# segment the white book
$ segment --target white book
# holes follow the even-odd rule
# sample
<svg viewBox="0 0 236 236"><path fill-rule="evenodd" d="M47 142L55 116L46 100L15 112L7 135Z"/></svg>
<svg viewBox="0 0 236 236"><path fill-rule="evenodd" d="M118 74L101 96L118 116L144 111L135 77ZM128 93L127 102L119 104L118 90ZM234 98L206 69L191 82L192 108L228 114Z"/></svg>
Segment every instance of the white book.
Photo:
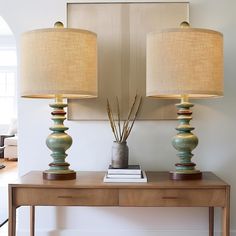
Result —
<svg viewBox="0 0 236 236"><path fill-rule="evenodd" d="M135 178L135 179L138 178L138 179L142 178L142 175L140 174L107 174L107 178L113 178L120 179L129 178L127 179L132 178L130 179Z"/></svg>
<svg viewBox="0 0 236 236"><path fill-rule="evenodd" d="M128 168L122 169L120 169L112 168L110 164L109 166L108 170L108 174L141 174L141 169L140 165L129 165Z"/></svg>
<svg viewBox="0 0 236 236"><path fill-rule="evenodd" d="M147 182L147 177L145 171L142 171L142 178L110 178L107 176L108 174L105 175L103 181L103 182L108 183L114 182L119 183L126 183L124 182L128 183L130 182L131 184L131 182L138 183L143 183Z"/></svg>

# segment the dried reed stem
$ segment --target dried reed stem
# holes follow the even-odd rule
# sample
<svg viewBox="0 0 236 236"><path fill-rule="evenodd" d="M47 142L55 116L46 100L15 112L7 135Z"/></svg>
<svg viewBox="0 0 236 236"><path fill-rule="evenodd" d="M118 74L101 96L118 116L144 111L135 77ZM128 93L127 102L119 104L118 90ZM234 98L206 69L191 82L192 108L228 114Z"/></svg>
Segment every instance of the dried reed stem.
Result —
<svg viewBox="0 0 236 236"><path fill-rule="evenodd" d="M129 124L130 118L134 108L136 101L137 97L137 93L134 99L134 101L132 105L128 115L127 120L124 121L123 126L123 130L121 138L121 141L124 141L128 138L124 139L124 138L126 135L124 134L128 131L127 130Z"/></svg>
<svg viewBox="0 0 236 236"><path fill-rule="evenodd" d="M132 122L130 127L128 131L127 138L125 139L127 139L133 127L135 121L139 112L142 101L142 97L140 97L139 103L136 111Z"/></svg>
<svg viewBox="0 0 236 236"><path fill-rule="evenodd" d="M119 140L116 128L114 119L113 118L112 112L108 99L107 100L107 111L110 123L111 129L112 127L112 131L117 142L119 141Z"/></svg>
<svg viewBox="0 0 236 236"><path fill-rule="evenodd" d="M121 122L120 117L120 113L119 102L118 97L116 97L117 109L118 124L119 136L121 139L121 129L120 120ZM118 141L121 142L121 140Z"/></svg>
<svg viewBox="0 0 236 236"><path fill-rule="evenodd" d="M133 127L135 121L139 112L142 100L142 97L140 97L140 98L137 106L137 96L137 94L134 99L133 103L129 111L127 119L123 121L123 124L122 129L121 131L121 127L120 108L118 99L116 96L117 115L117 124L118 128L116 127L116 123L114 119L113 113L109 102L107 98L107 111L111 127L116 141L119 142L125 142L130 134L131 131ZM135 109L136 105L137 107L137 109Z"/></svg>

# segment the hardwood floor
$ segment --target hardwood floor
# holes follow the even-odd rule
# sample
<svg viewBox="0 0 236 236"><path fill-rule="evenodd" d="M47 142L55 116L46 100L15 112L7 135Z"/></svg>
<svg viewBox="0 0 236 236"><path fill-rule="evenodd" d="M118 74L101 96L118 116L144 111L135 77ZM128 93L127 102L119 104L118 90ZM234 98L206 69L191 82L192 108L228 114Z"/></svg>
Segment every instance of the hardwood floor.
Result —
<svg viewBox="0 0 236 236"><path fill-rule="evenodd" d="M0 164L6 165L5 166L5 168L1 169L0 170L0 186L7 186L9 182L17 178L18 171L17 170L17 163L16 161L12 161L4 160L0 159Z"/></svg>
<svg viewBox="0 0 236 236"><path fill-rule="evenodd" d="M7 213L8 210L7 205L8 207L7 201L8 195L7 191L8 183L12 181L17 178L18 174L17 162L15 161L10 161L2 159L0 159L0 165L2 164L6 167L2 169L0 169L0 213L0 224L4 222L6 219L8 214ZM7 236L8 233L7 224L6 224L0 228L0 236Z"/></svg>

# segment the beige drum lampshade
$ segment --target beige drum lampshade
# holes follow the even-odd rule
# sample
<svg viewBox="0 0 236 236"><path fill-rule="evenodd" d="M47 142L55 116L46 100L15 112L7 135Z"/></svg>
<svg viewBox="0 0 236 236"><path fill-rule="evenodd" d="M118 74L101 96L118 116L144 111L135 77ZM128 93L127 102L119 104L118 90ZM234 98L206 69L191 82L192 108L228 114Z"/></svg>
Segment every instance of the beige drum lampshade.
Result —
<svg viewBox="0 0 236 236"><path fill-rule="evenodd" d="M147 67L146 90L147 96L163 98L178 98L182 95L187 95L191 98L202 98L219 96L223 96L223 37L221 33L211 30L192 28L179 28L177 29L170 29L159 32L153 32L148 34L147 39Z"/></svg>
<svg viewBox="0 0 236 236"><path fill-rule="evenodd" d="M66 98L82 98L97 97L97 37L95 33L86 30L63 28L50 28L30 31L23 34L21 44L21 78L20 89L22 97L41 98L47 98L54 97L56 94Z"/></svg>

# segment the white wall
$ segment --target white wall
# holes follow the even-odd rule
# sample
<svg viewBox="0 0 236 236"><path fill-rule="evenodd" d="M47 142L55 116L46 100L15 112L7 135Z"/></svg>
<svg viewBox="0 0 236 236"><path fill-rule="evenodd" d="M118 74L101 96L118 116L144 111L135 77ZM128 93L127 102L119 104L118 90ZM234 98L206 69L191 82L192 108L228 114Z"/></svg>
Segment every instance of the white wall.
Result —
<svg viewBox="0 0 236 236"><path fill-rule="evenodd" d="M236 0L190 0L190 15L192 27L204 27L219 30L224 34L225 50L225 95L223 99L199 101L194 108L194 120L192 124L197 127L196 132L200 140L199 145L195 152L196 160L200 169L214 172L232 185L231 212L232 218L231 223L232 235L236 235L236 205L234 201L236 194L236 181L235 160L236 150L235 139L236 125L235 121L236 113L236 95L234 91L236 87L235 72L236 48L236 16L235 12L236 6ZM208 223L207 209L197 208L184 209L168 208L124 208L90 208L84 207L75 209L53 208L38 208L37 225L38 235L76 235L79 231L84 235L100 235L96 232L108 232L101 235L106 235L110 232L115 235L121 232L124 236L137 235L156 235L160 236L179 235L207 235ZM20 175L34 169L45 169L50 160L49 153L45 145L45 138L49 133L48 128L51 123L48 101L19 99L18 107L19 121L19 155ZM137 122L128 142L130 149L131 161L138 162L147 170L171 170L176 161L175 152L170 144L170 140L175 131L176 121L154 121L152 122ZM112 135L108 122L66 122L70 128L69 132L75 141L69 152L68 160L75 170L105 170L110 160L109 156L112 140ZM19 37L22 32L32 29L53 26L54 22L60 20L65 22L66 16L66 0L20 0L0 0L0 13L5 19L15 34L19 46ZM27 208L20 211L19 231L24 235L27 228ZM219 216L216 220L216 230L220 230Z"/></svg>

